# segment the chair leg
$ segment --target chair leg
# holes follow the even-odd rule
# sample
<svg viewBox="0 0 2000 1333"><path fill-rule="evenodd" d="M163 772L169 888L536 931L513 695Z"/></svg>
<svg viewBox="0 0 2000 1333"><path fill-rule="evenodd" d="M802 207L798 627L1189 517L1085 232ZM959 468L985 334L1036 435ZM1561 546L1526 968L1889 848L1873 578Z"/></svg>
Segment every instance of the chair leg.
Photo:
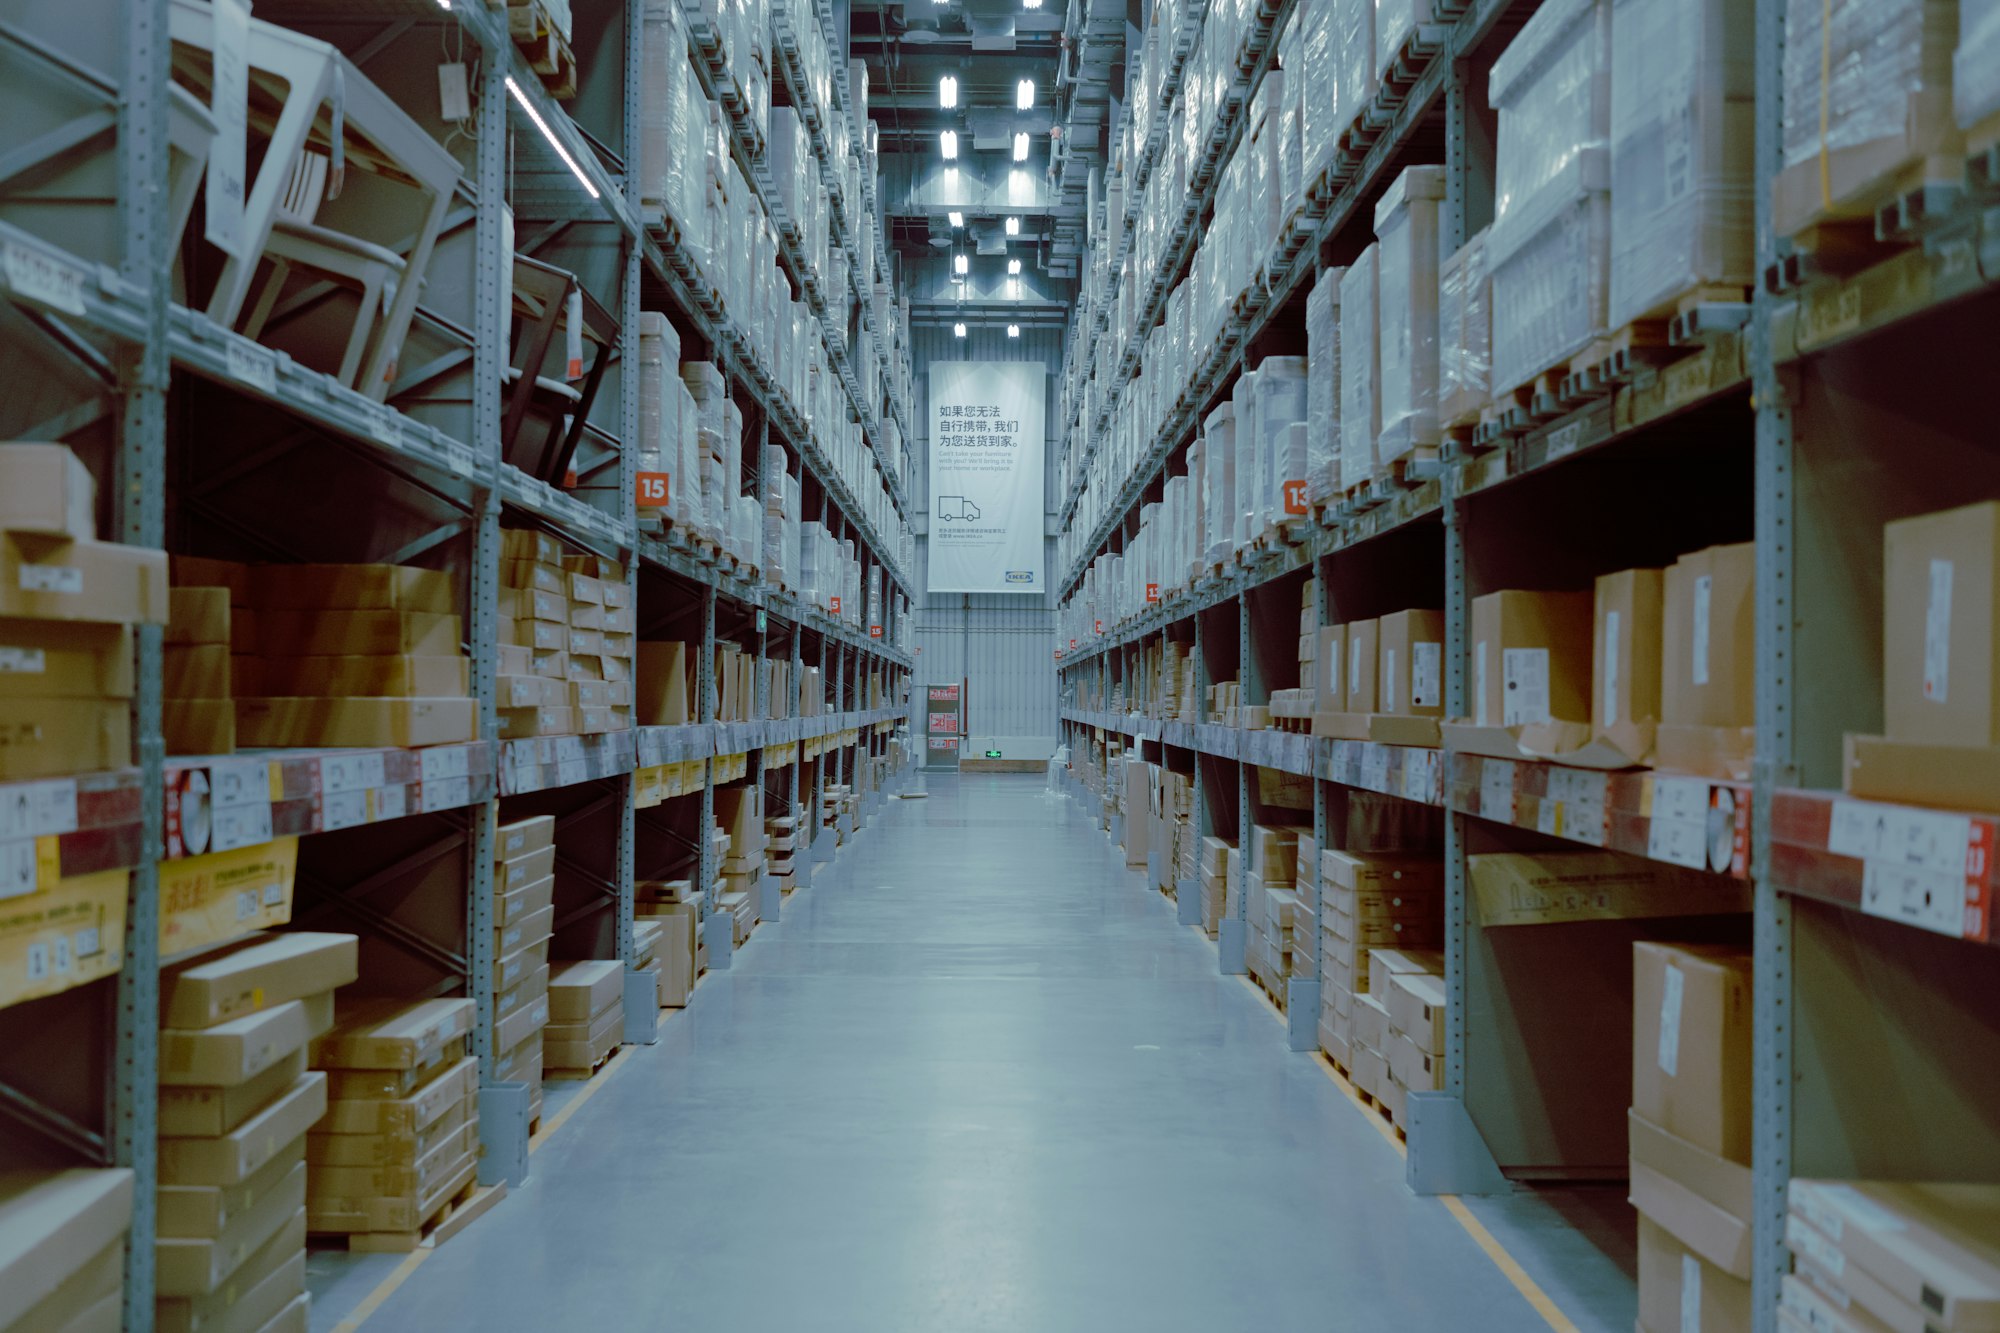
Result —
<svg viewBox="0 0 2000 1333"><path fill-rule="evenodd" d="M358 307L338 374L339 380L345 387L358 388L355 379L375 325L380 306L384 275L381 269L370 264L360 275L361 288L358 294Z"/></svg>
<svg viewBox="0 0 2000 1333"><path fill-rule="evenodd" d="M290 264L282 258L272 257L271 262L271 272L248 316L243 321L239 332L253 340L259 338L268 321L290 271Z"/></svg>

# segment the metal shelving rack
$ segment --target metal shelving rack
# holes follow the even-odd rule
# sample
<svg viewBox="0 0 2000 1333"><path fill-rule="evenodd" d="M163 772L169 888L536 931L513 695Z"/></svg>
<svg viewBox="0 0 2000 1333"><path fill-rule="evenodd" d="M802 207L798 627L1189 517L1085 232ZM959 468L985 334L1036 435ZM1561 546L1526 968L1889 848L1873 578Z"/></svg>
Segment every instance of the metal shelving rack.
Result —
<svg viewBox="0 0 2000 1333"><path fill-rule="evenodd" d="M426 853L463 852L462 936L444 945L395 932L475 999L485 1179L525 1166L526 1086L496 1083L490 1039L493 996L492 839L498 802L588 784L606 784L618 808L608 892L615 957L633 959L636 775L658 764L711 760L700 798L700 828L713 825L714 756L756 755L753 779L781 788L803 831L819 829L820 789L887 751L889 731L906 721L911 656L899 649L898 602L911 588L892 534L879 533L772 374L724 317L687 251L640 218L636 181L550 98L511 41L505 10L393 0L300 17L380 20L384 29L458 24L489 71L476 98L474 156L465 173L475 204L474 438L454 440L171 301L166 199L170 0L117 0L125 64L117 108L118 214L123 256L117 270L86 262L41 238L0 222L0 297L71 348L106 346L116 431L105 476L118 540L160 549L169 545L169 391L180 383L254 410L282 412L290 440L266 451L275 460L311 438L447 517L403 549L445 548L468 589L471 678L483 741L411 751L253 751L222 761L166 759L161 732L161 629L140 627L132 769L8 786L10 815L0 838L30 840L59 875L130 869L123 968L109 979L5 1011L10 1022L57 1018L64 1033L81 1032L73 1062L44 1058L52 1089L0 1076L0 1143L10 1157L130 1167L137 1177L124 1285L125 1328L152 1326L160 900L158 866L183 852L166 838L167 773L192 766L270 787L269 824L260 836L320 835L366 823L414 834L414 820L445 821ZM881 632L700 559L681 542L640 532L634 505L635 455L617 446L614 489L590 481L566 494L502 462L500 404L509 315L496 277L506 269L509 194L522 221L547 208L556 224L607 227L618 248L604 303L620 313L619 361L636 365L638 311L664 308L722 364L758 441L780 437L832 530L852 534L864 564L887 574ZM549 530L573 546L623 560L636 607L643 587L700 607L701 717L690 725L528 741L497 741L495 678L502 521ZM788 639L793 671L815 654L827 671L829 708L821 714L715 722L717 609L757 624L753 648L761 667L771 624ZM619 80L620 131L637 129L640 99L640 0L604 17L619 34L599 77ZM902 479L838 339L823 330L901 518ZM607 417L622 442L638 435L638 380L623 374ZM536 120L565 145L587 190L543 150ZM755 181L767 178L755 134L738 132ZM883 702L871 708L861 685L870 670L882 673ZM705 891L717 874L705 845L696 866ZM804 288L811 278L791 251L785 268ZM886 410L900 420L904 410L885 380ZM827 828L817 838L826 857L836 834ZM775 882L761 893L775 918ZM810 762L810 806L799 788ZM766 765L768 746L791 757Z"/></svg>
<svg viewBox="0 0 2000 1333"><path fill-rule="evenodd" d="M1508 1004L1484 982L1464 863L1469 850L1566 844L1608 848L1750 882L1755 975L1753 1283L1758 1333L1775 1333L1788 1182L1799 1176L2000 1180L1999 1101L1978 1079L2000 1054L1992 962L1996 818L1850 800L1841 794L1841 736L1881 730L1882 590L1854 553L1878 548L1882 522L2000 494L2000 459L1964 368L2000 305L2000 233L1990 149L1968 161L1965 187L1883 206L1878 250L1842 270L1816 269L1771 228L1768 185L1781 163L1784 0L1758 0L1756 37L1757 286L1745 324L1674 329L1678 360L1601 385L1576 384L1557 410L1449 452L1437 473L1326 512L1295 542L1058 649L1065 739L1079 755L1111 738L1193 778L1192 832L1238 836L1253 813L1254 768L1314 777L1313 830L1323 841L1347 792L1374 792L1445 811L1447 1050L1445 1091L1412 1096L1407 1178L1424 1193L1503 1192L1525 1163L1499 1146L1534 1138L1533 1111L1508 1105L1492 1025ZM1748 781L1726 782L1640 770L1610 773L1424 749L1239 729L1110 711L1114 690L1133 687L1147 645L1191 641L1197 693L1234 671L1250 704L1269 698L1258 660L1293 630L1266 626L1256 598L1318 576L1327 623L1420 603L1445 607L1446 715L1466 716L1470 600L1481 592L1636 565L1632 547L1679 550L1753 537L1757 545L1756 760ZM1493 134L1481 86L1496 46L1536 8L1532 0L1477 0L1443 8L1407 88L1368 119L1380 129L1336 156L1260 269L1267 296L1230 326L1145 454L1074 552L1058 588L1068 596L1099 552L1120 552L1183 454L1203 409L1228 388L1250 347L1294 318L1298 297L1331 257L1361 248L1372 203L1398 166L1439 156L1417 142L1425 127L1442 130L1447 250L1491 217ZM1699 496L1659 532L1606 538L1544 534L1562 507L1609 484L1661 487L1660 509ZM1091 457L1137 364L1139 340L1187 260L1177 231L1093 414L1072 418L1067 450ZM1835 835L1842 809L1925 831L1931 860L1872 859ZM1072 326L1074 380L1096 364L1132 228L1117 229L1111 291ZM1389 550L1424 553L1423 602L1386 588ZM1218 965L1243 971L1242 920L1222 922ZM1298 1009L1318 998L1297 988L1288 1003L1294 1049L1312 1048ZM1199 923L1198 879L1177 884L1180 921ZM1884 868L1907 872L1908 892L1886 891L1873 876ZM1066 526L1086 498L1082 467L1062 510ZM1135 171L1150 167L1163 118L1143 138ZM1171 111L1175 62L1155 116ZM1262 66L1240 73L1245 98ZM1191 199L1181 232L1206 206ZM1211 151L1234 134L1219 121Z"/></svg>

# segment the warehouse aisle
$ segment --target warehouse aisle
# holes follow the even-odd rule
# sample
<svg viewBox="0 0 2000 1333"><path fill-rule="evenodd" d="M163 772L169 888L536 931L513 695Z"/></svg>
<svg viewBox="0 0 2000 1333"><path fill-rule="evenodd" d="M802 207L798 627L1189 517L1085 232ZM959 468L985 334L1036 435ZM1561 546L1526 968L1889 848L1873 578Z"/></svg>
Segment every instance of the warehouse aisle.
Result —
<svg viewBox="0 0 2000 1333"><path fill-rule="evenodd" d="M314 1328L332 1329L386 1273L404 1278L365 1322L369 1333L465 1328L780 1333L1301 1329L1475 1329L1496 1333L1566 1327L1541 1316L1438 1200L1415 1200L1401 1184L1402 1160L1313 1058L1284 1051L1281 1025L1241 980L1217 976L1214 948L1125 873L1076 802L1045 796L1041 777L931 777L929 801L895 802L738 954L734 971L704 980L690 1009L664 1023L659 1046L633 1051L534 1156L531 1184L414 1268L399 1259L317 1288ZM1479 1214L1580 1329L1632 1327L1630 1283L1536 1199L1480 1204Z"/></svg>

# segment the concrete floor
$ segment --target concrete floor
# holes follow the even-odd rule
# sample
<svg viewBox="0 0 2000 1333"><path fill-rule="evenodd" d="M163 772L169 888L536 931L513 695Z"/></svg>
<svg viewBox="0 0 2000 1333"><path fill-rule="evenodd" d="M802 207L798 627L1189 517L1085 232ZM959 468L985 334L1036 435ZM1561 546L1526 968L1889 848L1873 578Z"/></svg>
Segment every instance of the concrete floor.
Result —
<svg viewBox="0 0 2000 1333"><path fill-rule="evenodd" d="M530 1183L420 1264L366 1319L368 1333L456 1328L902 1333L1302 1330L1629 1330L1634 1322L1629 1211L1617 1190L1472 1201L1473 1211L1570 1322L1540 1315L1438 1200L1412 1197L1397 1153L1312 1056L1287 1053L1274 1011L1238 979L1218 976L1215 947L1138 882L1074 800L1046 797L1043 778L931 776L928 801L894 802L737 954L733 971L704 978L689 1009L663 1023L659 1045L635 1050L534 1157ZM334 1329L404 1261L396 1257L314 1254L315 1330Z"/></svg>

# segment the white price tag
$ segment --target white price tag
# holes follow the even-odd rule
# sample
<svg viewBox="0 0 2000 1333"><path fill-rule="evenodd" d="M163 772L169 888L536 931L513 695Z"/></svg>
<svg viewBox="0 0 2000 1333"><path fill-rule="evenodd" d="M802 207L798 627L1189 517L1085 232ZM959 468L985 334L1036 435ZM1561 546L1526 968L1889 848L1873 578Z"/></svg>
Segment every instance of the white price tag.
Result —
<svg viewBox="0 0 2000 1333"><path fill-rule="evenodd" d="M22 564L18 571L19 588L24 592L63 595L80 595L84 590L84 575L81 567L56 565Z"/></svg>
<svg viewBox="0 0 2000 1333"><path fill-rule="evenodd" d="M225 344L225 369L231 377L266 394L275 394L277 376L275 355L271 350L251 342L247 338L231 337Z"/></svg>
<svg viewBox="0 0 2000 1333"><path fill-rule="evenodd" d="M445 779L435 782L427 781L421 784L419 808L422 813L461 807L470 803L470 778L459 777Z"/></svg>
<svg viewBox="0 0 2000 1333"><path fill-rule="evenodd" d="M1607 842L1609 777L1605 773L1585 770L1554 767L1548 773L1548 798L1544 803L1544 810L1555 807L1554 820L1560 827L1544 830L1572 840L1601 847Z"/></svg>
<svg viewBox="0 0 2000 1333"><path fill-rule="evenodd" d="M15 674L30 674L39 675L46 673L46 654L43 649L0 646L0 675Z"/></svg>
<svg viewBox="0 0 2000 1333"><path fill-rule="evenodd" d="M476 462L470 450L454 442L446 442L443 447L447 465L454 474L468 479L476 476Z"/></svg>
<svg viewBox="0 0 2000 1333"><path fill-rule="evenodd" d="M356 789L330 794L323 799L321 821L324 830L334 830L357 826L368 822L370 801L368 791Z"/></svg>
<svg viewBox="0 0 2000 1333"><path fill-rule="evenodd" d="M1512 823L1515 815L1516 764L1512 761L1493 758L1482 759L1480 803L1479 813L1486 819Z"/></svg>
<svg viewBox="0 0 2000 1333"><path fill-rule="evenodd" d="M1361 764L1361 786L1368 790L1389 794L1388 775L1388 764L1389 754L1387 746L1368 742L1363 749Z"/></svg>
<svg viewBox="0 0 2000 1333"><path fill-rule="evenodd" d="M1967 870L1967 854L1973 840L1973 822L1967 816L1842 798L1835 802L1830 821L1828 851L1859 859L1952 874L1962 879Z"/></svg>
<svg viewBox="0 0 2000 1333"><path fill-rule="evenodd" d="M427 783L443 779L466 778L470 771L469 759L471 747L464 745L427 747L419 751L420 778Z"/></svg>
<svg viewBox="0 0 2000 1333"><path fill-rule="evenodd" d="M385 758L379 751L341 755L322 755L319 762L322 793L330 794L381 787L386 781Z"/></svg>
<svg viewBox="0 0 2000 1333"><path fill-rule="evenodd" d="M11 784L0 789L0 839L13 839L74 832L78 828L77 789L74 779L58 779L46 781Z"/></svg>
<svg viewBox="0 0 2000 1333"><path fill-rule="evenodd" d="M88 276L86 270L39 249L9 242L0 248L0 264L10 288L20 297L72 315L82 316L86 313L83 297L84 285Z"/></svg>
<svg viewBox="0 0 2000 1333"><path fill-rule="evenodd" d="M1964 936L1967 925L1966 888L1964 874L1871 861L1864 863L1861 905L1863 912L1955 938Z"/></svg>
<svg viewBox="0 0 2000 1333"><path fill-rule="evenodd" d="M273 839L273 816L269 803L221 807L213 810L213 823L209 851L221 852L268 842Z"/></svg>
<svg viewBox="0 0 2000 1333"><path fill-rule="evenodd" d="M1708 865L1707 821L1705 816L1695 819L1664 818L1656 812L1650 821L1647 855L1652 859L1696 869L1706 869Z"/></svg>
<svg viewBox="0 0 2000 1333"><path fill-rule="evenodd" d="M209 766L210 792L211 805L218 807L256 803L265 805L268 819L268 804L272 797L270 763L262 759L240 758L213 761Z"/></svg>
<svg viewBox="0 0 2000 1333"><path fill-rule="evenodd" d="M20 897L35 892L38 886L38 859L36 843L32 840L0 843L0 900Z"/></svg>
<svg viewBox="0 0 2000 1333"><path fill-rule="evenodd" d="M1660 819L1705 822L1710 804L1709 784L1705 779L1684 777L1656 777L1653 781L1650 814L1655 821Z"/></svg>

